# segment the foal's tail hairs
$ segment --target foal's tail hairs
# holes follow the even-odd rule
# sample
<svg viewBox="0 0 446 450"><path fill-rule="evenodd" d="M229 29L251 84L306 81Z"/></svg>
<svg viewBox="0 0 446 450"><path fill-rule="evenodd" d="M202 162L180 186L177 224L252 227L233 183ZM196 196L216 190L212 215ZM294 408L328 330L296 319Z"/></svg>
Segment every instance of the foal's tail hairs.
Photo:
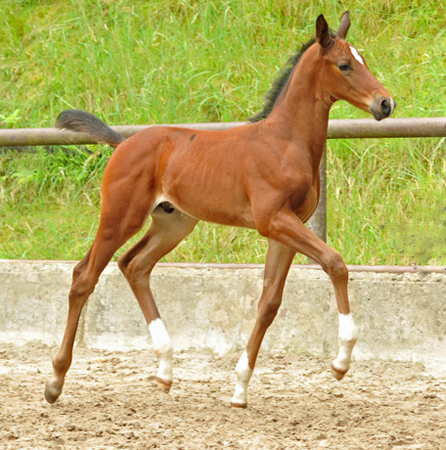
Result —
<svg viewBox="0 0 446 450"><path fill-rule="evenodd" d="M114 131L101 120L95 116L87 112L80 110L64 110L58 117L55 124L56 128L69 130L75 132L84 133L88 135L98 143L105 143L115 148L127 138Z"/></svg>

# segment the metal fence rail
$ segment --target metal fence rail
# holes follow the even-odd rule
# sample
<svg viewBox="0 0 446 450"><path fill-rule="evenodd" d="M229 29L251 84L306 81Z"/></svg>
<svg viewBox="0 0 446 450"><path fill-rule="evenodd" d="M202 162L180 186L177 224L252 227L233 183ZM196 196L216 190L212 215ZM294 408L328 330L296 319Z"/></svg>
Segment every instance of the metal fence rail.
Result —
<svg viewBox="0 0 446 450"><path fill-rule="evenodd" d="M381 138L446 137L446 116L436 118L402 118L388 119L378 122L373 119L334 119L329 121L328 139ZM0 130L0 147L29 146L67 145L95 144L87 135L54 128L35 128L33 129L6 129ZM243 125L247 122L224 122L222 123L199 123L166 125L186 128L220 131ZM122 125L111 127L126 137L130 136L142 130L156 125Z"/></svg>

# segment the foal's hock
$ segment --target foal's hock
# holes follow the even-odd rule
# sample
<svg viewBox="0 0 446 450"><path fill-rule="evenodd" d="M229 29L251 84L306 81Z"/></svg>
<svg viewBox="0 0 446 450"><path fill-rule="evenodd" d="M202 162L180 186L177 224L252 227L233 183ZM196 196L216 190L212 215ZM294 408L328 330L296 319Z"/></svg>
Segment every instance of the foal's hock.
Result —
<svg viewBox="0 0 446 450"><path fill-rule="evenodd" d="M57 127L89 134L96 142L104 142L116 148L108 163L103 177L101 219L93 245L74 270L70 293L67 325L60 349L55 357L53 376L45 387L45 397L49 403L55 402L62 392L65 376L71 364L73 345L81 311L112 255L128 240L142 228L150 215L152 219L147 233L138 243L119 258L119 266L134 292L147 322L159 364L157 380L162 389L169 392L172 382L172 343L160 316L150 288L150 274L157 261L173 249L192 231L199 220L234 226L253 228L268 239L269 247L266 261L263 290L259 304L257 320L244 352L236 367L237 378L235 392L231 404L235 407L246 407L248 385L265 332L273 321L281 302L285 281L295 253L299 252L318 262L332 280L339 312L339 353L332 366L333 375L340 381L349 369L351 354L357 338L357 329L351 316L347 291L348 271L340 255L307 229L304 224L313 214L318 203L320 190L319 167L326 139L330 107L338 100L345 100L381 120L391 115L395 106L395 101L370 72L362 56L345 39L350 23L349 13L345 12L336 33L331 32L323 15L319 16L316 23L316 38L291 59L286 70L274 85L263 111L244 126L217 132L158 126L144 130L127 139L115 132L96 117L82 111L65 111L58 118Z"/></svg>

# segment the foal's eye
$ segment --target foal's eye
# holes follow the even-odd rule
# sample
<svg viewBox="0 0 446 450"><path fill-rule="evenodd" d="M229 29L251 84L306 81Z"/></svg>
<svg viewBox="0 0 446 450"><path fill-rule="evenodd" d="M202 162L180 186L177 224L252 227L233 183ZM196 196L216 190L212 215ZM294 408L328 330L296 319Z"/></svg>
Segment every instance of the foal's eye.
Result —
<svg viewBox="0 0 446 450"><path fill-rule="evenodd" d="M348 71L350 68L351 67L347 64L343 63L339 65L339 69L342 71Z"/></svg>

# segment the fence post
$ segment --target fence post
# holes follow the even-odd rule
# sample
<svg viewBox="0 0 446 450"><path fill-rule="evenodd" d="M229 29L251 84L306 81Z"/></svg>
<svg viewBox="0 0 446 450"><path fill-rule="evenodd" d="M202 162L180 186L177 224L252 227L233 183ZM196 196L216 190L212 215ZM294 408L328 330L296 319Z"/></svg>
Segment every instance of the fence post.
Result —
<svg viewBox="0 0 446 450"><path fill-rule="evenodd" d="M327 158L326 156L327 148L326 145L321 159L320 170L320 179L321 183L320 190L320 196L319 203L315 212L307 224L308 228L314 233L321 239L325 242L327 242L327 199L326 176L326 162ZM308 258L308 264L315 264L316 262L310 258Z"/></svg>

